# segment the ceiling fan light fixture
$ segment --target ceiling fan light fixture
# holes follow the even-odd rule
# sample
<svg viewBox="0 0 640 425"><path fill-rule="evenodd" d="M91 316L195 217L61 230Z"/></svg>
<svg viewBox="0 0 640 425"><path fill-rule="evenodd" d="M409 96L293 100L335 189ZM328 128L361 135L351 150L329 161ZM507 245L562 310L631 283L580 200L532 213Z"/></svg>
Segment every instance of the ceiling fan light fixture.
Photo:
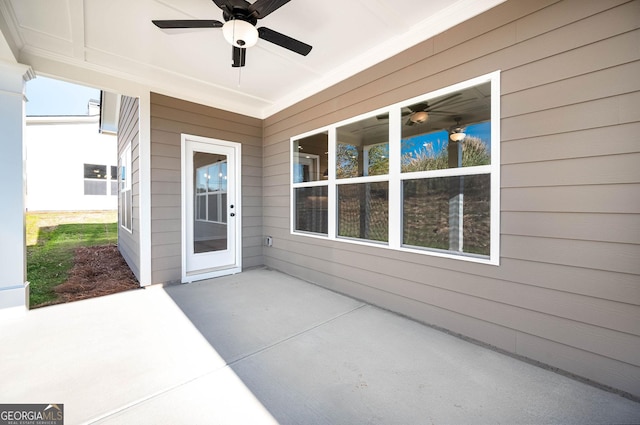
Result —
<svg viewBox="0 0 640 425"><path fill-rule="evenodd" d="M449 131L450 133L450 139L454 142L460 142L466 137L465 128L460 125L461 117L456 117L455 120L456 121L456 125L451 127Z"/></svg>
<svg viewBox="0 0 640 425"><path fill-rule="evenodd" d="M425 111L419 111L411 114L410 119L413 123L420 124L424 123L425 122L429 119L429 114Z"/></svg>
<svg viewBox="0 0 640 425"><path fill-rule="evenodd" d="M224 38L232 45L239 48L246 48L254 46L258 40L258 30L250 23L246 21L237 19L226 21L222 28Z"/></svg>
<svg viewBox="0 0 640 425"><path fill-rule="evenodd" d="M452 131L450 135L450 139L455 142L457 142L461 141L466 137L466 133L464 133L464 128L460 127L455 127Z"/></svg>

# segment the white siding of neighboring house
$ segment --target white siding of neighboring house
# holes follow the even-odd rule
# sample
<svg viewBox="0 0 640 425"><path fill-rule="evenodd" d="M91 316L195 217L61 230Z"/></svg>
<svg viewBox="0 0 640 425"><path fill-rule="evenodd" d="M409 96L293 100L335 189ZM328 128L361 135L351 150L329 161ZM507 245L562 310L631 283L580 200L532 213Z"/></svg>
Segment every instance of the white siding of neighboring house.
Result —
<svg viewBox="0 0 640 425"><path fill-rule="evenodd" d="M108 173L111 166L117 166L117 140L115 135L99 133L99 116L48 117L27 117L26 122L25 138L27 165L27 195L26 206L28 211L70 211L93 210L117 210L117 193L110 194L111 184L107 181L107 195L84 195L84 164L106 165ZM113 186L117 191L117 183Z"/></svg>

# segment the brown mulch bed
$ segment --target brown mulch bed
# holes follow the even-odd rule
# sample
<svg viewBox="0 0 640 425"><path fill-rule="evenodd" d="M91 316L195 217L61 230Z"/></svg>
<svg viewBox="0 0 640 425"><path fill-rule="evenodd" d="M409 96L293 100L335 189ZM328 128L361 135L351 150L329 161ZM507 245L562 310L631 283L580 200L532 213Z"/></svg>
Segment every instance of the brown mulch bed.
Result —
<svg viewBox="0 0 640 425"><path fill-rule="evenodd" d="M81 247L75 250L74 265L70 271L68 280L64 283L55 287L55 291L60 297L59 302L68 302L101 296L138 288L139 284L115 245Z"/></svg>

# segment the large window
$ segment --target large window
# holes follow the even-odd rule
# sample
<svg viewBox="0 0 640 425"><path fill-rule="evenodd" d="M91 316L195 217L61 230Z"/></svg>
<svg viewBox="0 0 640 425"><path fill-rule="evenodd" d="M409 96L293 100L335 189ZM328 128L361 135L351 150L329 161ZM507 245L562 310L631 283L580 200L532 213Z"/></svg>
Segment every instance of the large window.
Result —
<svg viewBox="0 0 640 425"><path fill-rule="evenodd" d="M499 71L491 74L420 96L292 139L292 233L378 246L400 250L494 264L499 261Z"/></svg>
<svg viewBox="0 0 640 425"><path fill-rule="evenodd" d="M121 226L131 232L132 230L132 216L133 212L132 197L131 166L131 146L129 143L122 152L120 156L120 179L119 220Z"/></svg>

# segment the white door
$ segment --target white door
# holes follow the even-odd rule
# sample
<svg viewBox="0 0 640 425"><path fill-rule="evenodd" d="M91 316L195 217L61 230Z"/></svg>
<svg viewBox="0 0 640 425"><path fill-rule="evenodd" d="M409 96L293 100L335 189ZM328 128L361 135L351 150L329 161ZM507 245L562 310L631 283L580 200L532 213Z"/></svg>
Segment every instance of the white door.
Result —
<svg viewBox="0 0 640 425"><path fill-rule="evenodd" d="M241 144L182 134L182 192L183 242L182 281L188 282L241 272L240 158Z"/></svg>

